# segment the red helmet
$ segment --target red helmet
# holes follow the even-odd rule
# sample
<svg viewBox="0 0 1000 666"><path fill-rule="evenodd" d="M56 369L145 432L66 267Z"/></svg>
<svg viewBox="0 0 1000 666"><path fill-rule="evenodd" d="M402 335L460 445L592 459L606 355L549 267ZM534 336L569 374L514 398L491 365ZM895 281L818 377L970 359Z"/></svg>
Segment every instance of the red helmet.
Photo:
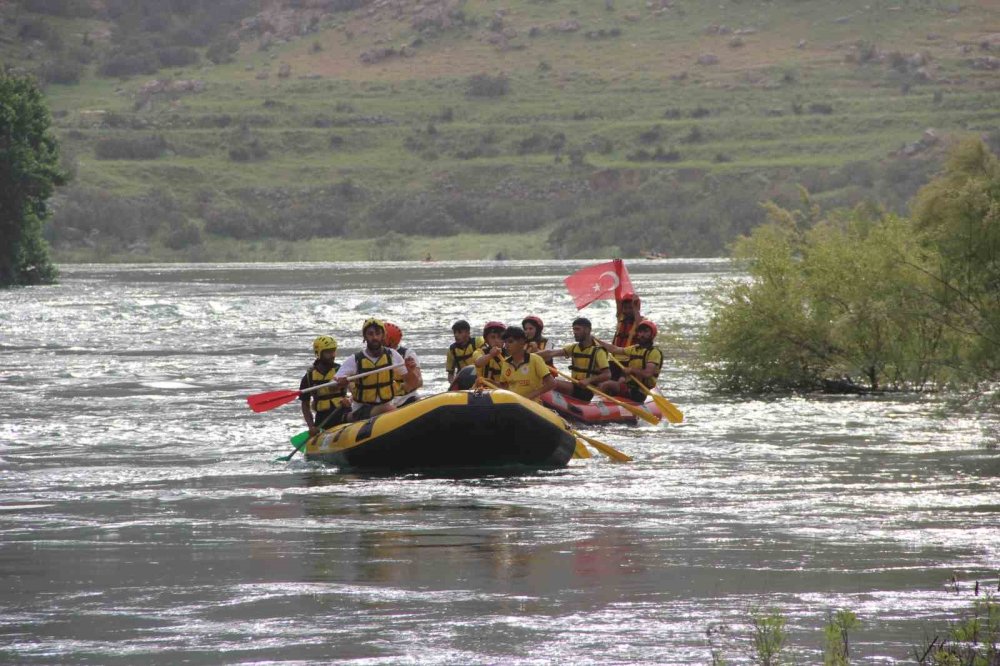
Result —
<svg viewBox="0 0 1000 666"><path fill-rule="evenodd" d="M393 348L399 345L403 336L402 330L395 324L388 321L384 323L385 337L384 341L386 345Z"/></svg>
<svg viewBox="0 0 1000 666"><path fill-rule="evenodd" d="M658 329L655 323L649 320L644 319L636 325L636 330L642 327L648 327L651 331L653 340L657 337L658 333Z"/></svg>
<svg viewBox="0 0 1000 666"><path fill-rule="evenodd" d="M502 322L496 321L488 321L483 328L483 335L484 337L492 331L496 331L502 334L506 330L506 326Z"/></svg>
<svg viewBox="0 0 1000 666"><path fill-rule="evenodd" d="M543 330L544 326L543 320L539 316L535 315L527 315L522 321L522 328L525 324L530 323L534 324L536 328L539 333Z"/></svg>

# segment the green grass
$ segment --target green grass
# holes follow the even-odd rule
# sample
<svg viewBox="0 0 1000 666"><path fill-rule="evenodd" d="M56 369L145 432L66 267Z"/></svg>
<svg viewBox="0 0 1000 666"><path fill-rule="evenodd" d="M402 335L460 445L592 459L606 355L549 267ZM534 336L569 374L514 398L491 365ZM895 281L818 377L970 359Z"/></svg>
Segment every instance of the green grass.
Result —
<svg viewBox="0 0 1000 666"><path fill-rule="evenodd" d="M517 33L502 52L482 39L499 6L486 0L469 0L461 9L479 24L424 36L414 58L392 58L375 65L362 65L357 54L377 44L401 45L418 38L407 21L371 21L361 12L335 14L318 32L262 52L247 41L233 64L175 69L122 81L88 75L77 85L48 87L58 135L77 162L77 183L129 196L157 189L180 199L189 217L200 219L195 199L207 190L218 200L238 201L240 189L321 187L348 178L371 191L431 191L447 182L487 198L504 196L497 181L526 183L541 197L553 182L586 181L594 171L609 169L669 174L685 168L720 174L756 170L770 177L788 170L839 167L855 161L879 162L932 126L942 134L992 131L1000 127L1000 92L993 73L970 69L958 47L1000 28L1000 7L987 3L968 4L954 15L938 0L751 1L712 3L678 0L662 14L647 9L645 2L616 0L612 12L601 2L510 0L501 22ZM854 64L844 61L851 43L869 40L885 51L930 52L932 81L901 88L910 79L883 63ZM154 161L97 160L93 148L102 137L162 135L173 152ZM152 78L196 78L206 81L205 92L153 100L151 109L137 105L137 91ZM495 100L466 98L466 77L483 72L507 74L511 92ZM266 160L236 163L228 157L241 123L269 152ZM563 150L519 155L517 143L534 134L566 136ZM100 27L93 21L54 21L66 43ZM728 46L731 35L706 35L709 25L756 29L739 49ZM5 26L0 33L0 58L25 62L16 39ZM681 159L671 163L636 161L636 150L677 149ZM457 152L493 136L492 155L461 160ZM548 26L568 18L581 22L580 32L555 34ZM138 129L111 128L101 110L142 126ZM585 150L585 166L575 168L565 156L573 148ZM706 51L719 55L720 65L698 66L694 59ZM621 29L621 37L590 40L584 32ZM659 126L661 139L644 145L639 134ZM809 104L830 104L831 115L809 114ZM277 65L291 63L292 78L277 79ZM439 243L440 252L469 253L467 248ZM703 134L700 142L685 141L694 128ZM253 78L264 67L272 73L266 81ZM371 116L390 120L385 124L365 124ZM445 108L454 114L451 123L440 119ZM708 109L708 117L690 117L696 109ZM322 79L296 78L315 70ZM248 257L265 251L245 246ZM229 253L212 245L206 253Z"/></svg>

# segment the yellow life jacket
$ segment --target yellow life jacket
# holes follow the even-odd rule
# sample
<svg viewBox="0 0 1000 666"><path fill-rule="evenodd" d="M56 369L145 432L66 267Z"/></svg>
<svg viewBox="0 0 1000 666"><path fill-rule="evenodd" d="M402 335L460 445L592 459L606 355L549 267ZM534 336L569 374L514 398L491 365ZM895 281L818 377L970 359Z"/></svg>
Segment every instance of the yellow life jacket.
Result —
<svg viewBox="0 0 1000 666"><path fill-rule="evenodd" d="M502 370L502 365L504 358L502 352L499 357L491 358L487 364L481 368L477 368L478 375L490 381L495 382L500 378ZM491 348L484 343L480 348L484 355L489 352Z"/></svg>
<svg viewBox="0 0 1000 666"><path fill-rule="evenodd" d="M535 353L546 349L548 345L548 338L541 337L535 340L530 340L527 342L526 349L529 353Z"/></svg>
<svg viewBox="0 0 1000 666"><path fill-rule="evenodd" d="M596 368L597 364L597 357L603 353L606 357L607 352L601 346L594 344L584 350L579 343L575 343L571 351L571 361L570 368L571 374L574 379L584 379L591 376L599 374L599 372Z"/></svg>
<svg viewBox="0 0 1000 666"><path fill-rule="evenodd" d="M398 379L393 374L394 390L397 396L407 395L407 392L404 388L405 379ZM408 349L402 346L400 346L395 349L405 360Z"/></svg>
<svg viewBox="0 0 1000 666"><path fill-rule="evenodd" d="M463 346L460 346L456 341L449 346L449 352L447 360L447 371L455 370L456 371L473 364L472 357L477 348L476 340L472 338Z"/></svg>
<svg viewBox="0 0 1000 666"><path fill-rule="evenodd" d="M324 412L336 407L338 399L345 395L345 390L333 384L313 392L312 403L314 412ZM308 371L309 386L315 386L333 381L340 364L333 363L330 370L325 373L316 368L315 363Z"/></svg>
<svg viewBox="0 0 1000 666"><path fill-rule="evenodd" d="M357 402L373 405L387 402L396 396L394 372L391 368L384 371L360 378L355 383L354 398ZM357 352L354 356L358 374L393 365L392 354L388 348L383 348L383 352L376 361L373 361L362 352Z"/></svg>
<svg viewBox="0 0 1000 666"><path fill-rule="evenodd" d="M635 369L644 369L649 362L653 362L656 365L657 371L656 375L641 379L642 383L648 388L655 388L659 372L662 366L663 358L662 351L653 345L648 348L639 347L638 345L632 345L627 349L628 355L627 367ZM653 351L657 352L652 361L648 360ZM630 382L639 382L638 378L631 377Z"/></svg>

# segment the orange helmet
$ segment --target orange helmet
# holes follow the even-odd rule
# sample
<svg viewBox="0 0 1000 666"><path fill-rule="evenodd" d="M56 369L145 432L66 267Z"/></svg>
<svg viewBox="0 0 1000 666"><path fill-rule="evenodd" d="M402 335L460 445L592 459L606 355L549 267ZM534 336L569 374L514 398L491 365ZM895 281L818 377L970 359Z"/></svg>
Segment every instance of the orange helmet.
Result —
<svg viewBox="0 0 1000 666"><path fill-rule="evenodd" d="M384 341L387 346L394 348L399 345L403 337L403 332L398 326L393 323L386 321L384 323L385 337Z"/></svg>
<svg viewBox="0 0 1000 666"><path fill-rule="evenodd" d="M642 327L646 327L649 328L652 334L652 338L655 339L658 334L658 329L655 323L649 320L644 319L636 325L636 330Z"/></svg>

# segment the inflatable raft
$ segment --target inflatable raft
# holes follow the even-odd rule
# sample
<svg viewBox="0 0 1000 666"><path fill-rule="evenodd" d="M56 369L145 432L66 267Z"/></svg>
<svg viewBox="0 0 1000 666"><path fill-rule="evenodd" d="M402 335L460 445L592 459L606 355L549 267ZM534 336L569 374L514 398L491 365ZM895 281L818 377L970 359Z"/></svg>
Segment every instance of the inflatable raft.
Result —
<svg viewBox="0 0 1000 666"><path fill-rule="evenodd" d="M586 402L556 391L550 391L539 398L542 404L567 418L587 423L624 423L635 424L638 420L636 416L623 407L611 401L595 396L594 400ZM644 403L639 403L620 397L621 401L641 408L658 417L663 418L661 411L657 405L652 400L648 400Z"/></svg>
<svg viewBox="0 0 1000 666"><path fill-rule="evenodd" d="M552 468L565 466L575 452L576 440L563 420L541 405L505 390L449 392L431 396L406 407L361 421L337 426L308 442L305 453L307 459L335 465L342 468L395 470L439 468L488 468L514 466Z"/></svg>

